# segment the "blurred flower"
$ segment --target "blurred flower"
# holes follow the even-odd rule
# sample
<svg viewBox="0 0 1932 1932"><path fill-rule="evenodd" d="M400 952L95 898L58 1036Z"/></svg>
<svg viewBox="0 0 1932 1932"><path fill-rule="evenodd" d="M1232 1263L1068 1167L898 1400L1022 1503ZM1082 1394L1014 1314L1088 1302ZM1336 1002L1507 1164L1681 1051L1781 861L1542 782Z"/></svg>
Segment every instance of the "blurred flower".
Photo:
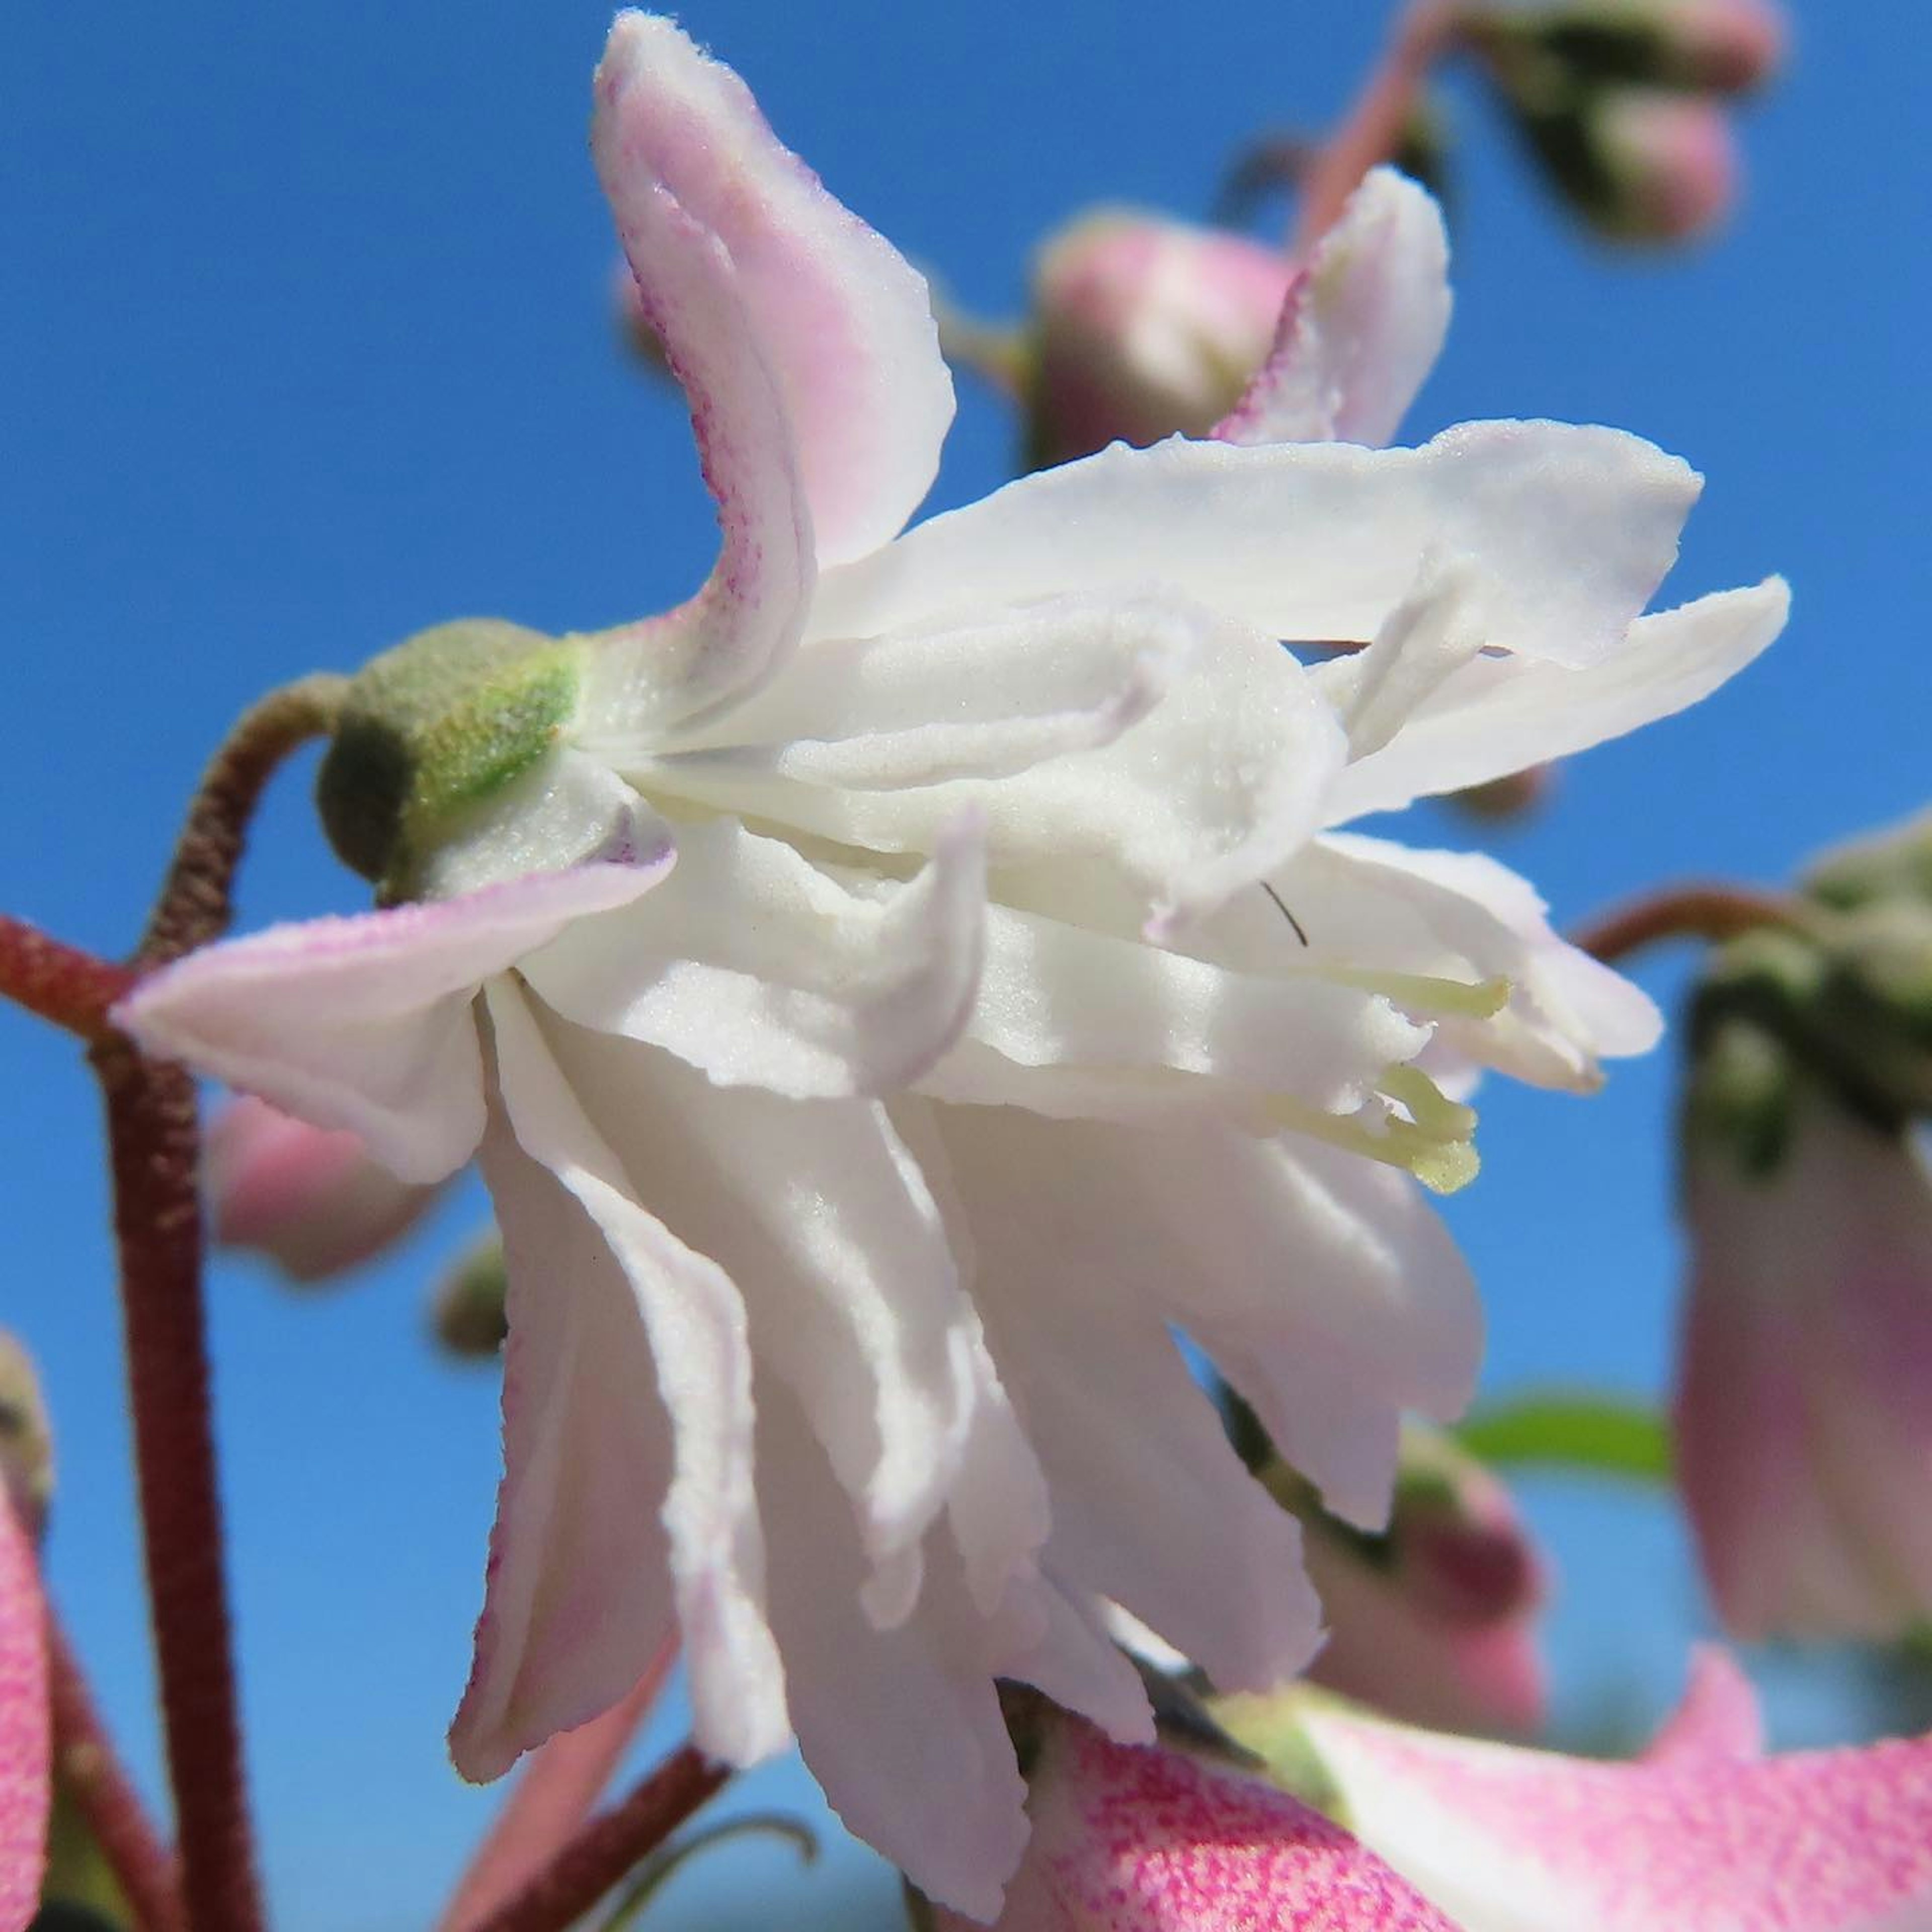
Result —
<svg viewBox="0 0 1932 1932"><path fill-rule="evenodd" d="M50 1420L31 1358L12 1334L0 1330L0 1478L30 1539L38 1543L44 1530L54 1489L54 1451Z"/></svg>
<svg viewBox="0 0 1932 1932"><path fill-rule="evenodd" d="M1116 439L1144 446L1174 433L1204 436L1234 404L1268 351L1294 269L1282 253L1236 234L1121 210L1085 215L1042 247L1033 268L1030 461L1048 465L1096 451Z"/></svg>
<svg viewBox="0 0 1932 1932"><path fill-rule="evenodd" d="M1764 932L1714 953L1696 998L1684 1121L1684 1190L1692 1264L1677 1400L1679 1471L1706 1575L1726 1627L1741 1636L1900 1638L1932 1617L1932 1170L1927 1151L1932 1088L1932 821L1924 818L1832 855L1806 880L1808 897L1828 909L1810 935Z"/></svg>
<svg viewBox="0 0 1932 1932"><path fill-rule="evenodd" d="M1449 1415L1466 1400L1480 1340L1467 1273L1411 1177L1450 1187L1474 1172L1473 1114L1443 1091L1486 1066L1577 1090L1658 1030L1643 995L1558 940L1527 885L1491 862L1330 831L1346 819L1597 742L1693 701L1762 649L1784 619L1777 584L1637 617L1672 557L1696 479L1635 438L1546 424L1468 424L1418 451L1176 442L1063 465L898 536L933 474L951 400L922 284L776 142L741 83L662 21L623 14L598 74L592 144L648 312L688 396L724 542L710 581L679 610L597 635L553 640L494 621L442 626L360 674L322 778L325 822L388 908L214 947L147 981L118 1012L135 1035L327 1128L351 1127L404 1180L430 1184L480 1149L508 1263L503 1484L472 1680L452 1734L459 1767L482 1777L622 1696L675 1627L684 1640L699 1745L737 1763L798 1741L846 1822L955 1906L991 1917L1027 1830L994 1680L1029 1682L1127 1742L1151 1732L1142 1682L1106 1637L1101 1600L1120 1600L1227 1686L1267 1684L1306 1663L1319 1630L1292 1522L1246 1474L1172 1341L1183 1328L1213 1354L1330 1509L1370 1529L1385 1517L1402 1412ZM1353 656L1304 669L1281 640L1363 642Z"/></svg>
<svg viewBox="0 0 1932 1932"><path fill-rule="evenodd" d="M412 1227L432 1204L437 1190L400 1180L373 1156L361 1137L350 1131L316 1128L247 1094L232 1098L217 1113L207 1132L204 1169L214 1240L223 1246L260 1252L294 1281L308 1285L340 1274L381 1252Z"/></svg>
<svg viewBox="0 0 1932 1932"><path fill-rule="evenodd" d="M1600 177L1593 189L1592 218L1606 232L1629 240L1675 242L1690 239L1719 225L1727 217L1736 200L1738 167L1734 140L1724 112L1709 100L1653 90L1618 89L1597 104L1588 116L1587 140Z"/></svg>
<svg viewBox="0 0 1932 1932"><path fill-rule="evenodd" d="M1725 94L1750 92L1771 79L1784 59L1788 35L1784 11L1772 0L1502 0L1466 7L1458 32L1498 60L1522 62L1539 58L1564 70L1570 84L1622 82Z"/></svg>
<svg viewBox="0 0 1932 1932"><path fill-rule="evenodd" d="M49 1712L45 1609L32 1544L6 1485L0 1485L0 1932L23 1932L38 1911L46 1855L51 1774L51 1732Z"/></svg>
<svg viewBox="0 0 1932 1932"><path fill-rule="evenodd" d="M432 1305L432 1324L436 1337L446 1351L460 1359L494 1359L506 1337L507 1265L501 1237L493 1227L476 1239L446 1269L435 1289Z"/></svg>
<svg viewBox="0 0 1932 1932"><path fill-rule="evenodd" d="M1543 1724L1547 1678L1538 1626L1547 1588L1544 1564L1502 1482L1442 1432L1413 1426L1406 1428L1388 1526L1373 1535L1355 1530L1322 1512L1292 1473L1279 1466L1263 1475L1277 1495L1292 1500L1305 1526L1305 1556L1329 1626L1328 1638L1308 1672L1310 1680L1406 1722L1462 1732L1522 1736L1534 1734Z"/></svg>

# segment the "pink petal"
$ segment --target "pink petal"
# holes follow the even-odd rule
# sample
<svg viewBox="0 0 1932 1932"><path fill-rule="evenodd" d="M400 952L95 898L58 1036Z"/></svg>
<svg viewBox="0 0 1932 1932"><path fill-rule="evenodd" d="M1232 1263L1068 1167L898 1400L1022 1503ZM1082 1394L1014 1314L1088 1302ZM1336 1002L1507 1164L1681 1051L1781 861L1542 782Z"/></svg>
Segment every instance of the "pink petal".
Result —
<svg viewBox="0 0 1932 1932"><path fill-rule="evenodd" d="M926 281L886 240L840 203L772 133L746 86L731 69L702 55L670 21L628 10L616 16L598 77L599 146L620 143L626 159L649 173L728 253L745 308L746 326L778 385L796 445L820 563L828 566L869 553L898 533L931 485L955 405L951 378L940 350ZM656 264L632 253L632 268L648 291ZM618 189L606 184L623 218Z"/></svg>
<svg viewBox="0 0 1932 1932"><path fill-rule="evenodd" d="M1694 1652L1690 1682L1676 1710L1656 1733L1642 1756L1647 1763L1714 1766L1760 1759L1765 1753L1764 1726L1756 1696L1750 1681L1727 1651L1707 1644Z"/></svg>
<svg viewBox="0 0 1932 1932"><path fill-rule="evenodd" d="M51 1740L46 1672L45 1610L34 1552L3 1486L0 1486L0 1932L21 1932L36 1916L45 1861L50 1798Z"/></svg>
<svg viewBox="0 0 1932 1932"><path fill-rule="evenodd" d="M484 1128L483 1078L470 1003L482 982L560 933L573 919L627 903L655 886L673 862L668 848L633 863L596 863L490 886L452 901L283 926L200 951L142 982L115 1010L112 1018L148 1050L182 1060L319 1126L361 1134L376 1159L404 1180L425 1184L442 1180L473 1152Z"/></svg>
<svg viewBox="0 0 1932 1932"><path fill-rule="evenodd" d="M1438 206L1426 191L1388 167L1376 168L1363 181L1288 294L1274 347L1239 404L1214 433L1222 440L1244 443L1336 440L1378 446L1388 442L1439 354L1450 313L1446 236Z"/></svg>
<svg viewBox="0 0 1932 1932"><path fill-rule="evenodd" d="M314 1128L248 1094L236 1096L212 1118L205 1139L205 1172L215 1241L225 1246L259 1251L294 1281L306 1283L325 1280L371 1258L400 1238L426 1212L436 1196L435 1188L404 1182L373 1159L362 1138L350 1132Z"/></svg>
<svg viewBox="0 0 1932 1932"><path fill-rule="evenodd" d="M1448 1919L1345 1831L1282 1792L1169 1750L1114 1744L1084 1724L1058 1723L1032 1773L1033 1843L998 1923L998 1932L1456 1932ZM940 1932L970 1932L967 1921L941 1911Z"/></svg>

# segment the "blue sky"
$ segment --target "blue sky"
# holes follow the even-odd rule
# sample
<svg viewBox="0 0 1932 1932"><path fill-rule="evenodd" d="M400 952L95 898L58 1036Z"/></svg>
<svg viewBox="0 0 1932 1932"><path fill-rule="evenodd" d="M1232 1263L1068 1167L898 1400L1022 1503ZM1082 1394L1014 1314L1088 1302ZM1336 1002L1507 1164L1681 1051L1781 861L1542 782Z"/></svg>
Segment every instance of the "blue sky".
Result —
<svg viewBox="0 0 1932 1932"><path fill-rule="evenodd" d="M233 0L100 12L28 2L10 18L0 118L0 622L12 648L0 906L108 951L132 940L192 776L232 715L260 690L314 667L350 668L427 622L472 613L581 628L667 605L709 567L713 532L676 398L645 384L613 350L605 308L611 239L584 147L588 81L608 14L591 0L267 8ZM1568 917L1667 874L1779 878L1811 847L1921 802L1932 695L1919 615L1927 601L1923 102L1932 74L1918 0L1800 8L1792 70L1744 122L1749 199L1725 238L1688 257L1607 255L1558 220L1475 97L1457 94L1464 167L1451 346L1410 424L1418 436L1465 416L1552 415L1639 429L1707 472L1672 598L1784 571L1798 592L1793 628L1766 662L1698 712L1576 762L1543 817L1496 842ZM496 1468L493 1378L437 1364L422 1338L422 1285L478 1210L465 1197L397 1259L340 1297L291 1299L248 1266L224 1265L211 1286L253 1763L280 1922L292 1930L418 1925L490 1808L447 1771L441 1735L463 1678ZM994 0L966 8L694 0L685 22L748 77L777 127L839 194L979 310L1018 304L1029 249L1053 225L1097 200L1204 209L1231 146L1258 128L1316 125L1338 111L1391 10L1228 0L1186 26L1153 0ZM92 1089L68 1042L0 1012L7 1324L38 1352L58 1428L62 1486L50 1563L74 1632L146 1776L157 1768ZM1482 1180L1451 1209L1494 1311L1489 1386L1577 1376L1654 1393L1666 1376L1678 1254L1670 1219L1668 1054L1624 1072L1592 1103L1500 1091L1488 1096ZM1660 1504L1543 1484L1532 1496L1566 1578L1556 1640L1580 1711L1607 1692L1654 1706L1701 1612L1675 1521ZM246 924L358 903L309 822L304 766L279 786L244 881ZM693 1874L659 1923L762 1928L787 1853L748 1852L734 1887ZM968 386L934 504L970 500L1003 478L1014 435L1000 409ZM833 1857L799 1900L829 1924L891 1923L890 1884L852 1851ZM1778 1702L1788 1735L1816 1735L1841 1718L1829 1696L1801 1675ZM745 1802L811 1804L795 1769L748 1783ZM1682 962L1660 958L1642 976L1667 1001ZM1414 836L1467 843L1468 827L1436 820Z"/></svg>

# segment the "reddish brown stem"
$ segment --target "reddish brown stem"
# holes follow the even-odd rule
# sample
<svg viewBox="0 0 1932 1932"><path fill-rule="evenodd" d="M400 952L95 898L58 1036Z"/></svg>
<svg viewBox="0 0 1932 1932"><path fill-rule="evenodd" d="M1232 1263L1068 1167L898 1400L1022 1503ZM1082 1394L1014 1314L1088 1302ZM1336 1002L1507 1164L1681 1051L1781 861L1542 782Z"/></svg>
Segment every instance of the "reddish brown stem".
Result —
<svg viewBox="0 0 1932 1932"><path fill-rule="evenodd" d="M555 1736L533 1754L471 1861L440 1923L442 1932L470 1932L530 1882L572 1838L609 1782L620 1760L656 1702L676 1657L676 1644L668 1642L635 1687L618 1704L578 1729Z"/></svg>
<svg viewBox="0 0 1932 1932"><path fill-rule="evenodd" d="M243 714L208 765L192 802L166 877L136 956L144 968L166 964L224 933L232 920L233 880L250 820L270 776L290 752L307 741L332 729L340 710L347 680L332 674L314 674L271 693Z"/></svg>
<svg viewBox="0 0 1932 1932"><path fill-rule="evenodd" d="M0 992L41 1017L91 1040L106 1032L106 1012L134 982L131 970L55 939L22 920L0 914Z"/></svg>
<svg viewBox="0 0 1932 1932"><path fill-rule="evenodd" d="M687 1743L653 1772L620 1804L590 1821L536 1877L475 1928L475 1932L560 1932L575 1922L723 1786L730 1774L728 1767L710 1761Z"/></svg>
<svg viewBox="0 0 1932 1932"><path fill-rule="evenodd" d="M1396 154L1430 69L1453 42L1460 26L1458 0L1412 0L1382 58L1367 81L1341 128L1324 144L1304 179L1292 253L1304 256L1333 224L1350 194L1370 169Z"/></svg>
<svg viewBox="0 0 1932 1932"><path fill-rule="evenodd" d="M1648 945L1677 938L1718 943L1766 926L1807 931L1814 922L1801 904L1785 895L1721 884L1690 883L1664 887L1586 922L1569 934L1572 944L1601 961L1614 962Z"/></svg>
<svg viewBox="0 0 1932 1932"><path fill-rule="evenodd" d="M145 1060L125 1038L112 1034L95 1044L91 1056L105 1096L141 1513L170 1777L176 1807L183 1896L194 1932L258 1932L262 1922L247 1809L225 1581L201 1286L202 1232L197 1190L198 1130L194 1084L184 1068Z"/></svg>
<svg viewBox="0 0 1932 1932"><path fill-rule="evenodd" d="M64 1628L50 1607L49 1621L50 1690L56 1778L74 1803L119 1886L140 1932L188 1932L176 1859L157 1832L98 1716L88 1684Z"/></svg>

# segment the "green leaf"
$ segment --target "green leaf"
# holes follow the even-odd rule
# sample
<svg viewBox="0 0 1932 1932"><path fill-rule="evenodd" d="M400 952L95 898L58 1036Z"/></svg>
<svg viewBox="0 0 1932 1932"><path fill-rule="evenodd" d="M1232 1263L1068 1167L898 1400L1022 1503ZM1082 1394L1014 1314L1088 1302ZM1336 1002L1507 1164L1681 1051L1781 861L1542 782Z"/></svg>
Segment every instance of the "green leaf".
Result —
<svg viewBox="0 0 1932 1932"><path fill-rule="evenodd" d="M1599 1474L1646 1484L1668 1484L1674 1462L1667 1422L1654 1408L1628 1399L1596 1393L1555 1391L1527 1396L1480 1408L1454 1432L1462 1445L1486 1462L1516 1467L1541 1466Z"/></svg>

